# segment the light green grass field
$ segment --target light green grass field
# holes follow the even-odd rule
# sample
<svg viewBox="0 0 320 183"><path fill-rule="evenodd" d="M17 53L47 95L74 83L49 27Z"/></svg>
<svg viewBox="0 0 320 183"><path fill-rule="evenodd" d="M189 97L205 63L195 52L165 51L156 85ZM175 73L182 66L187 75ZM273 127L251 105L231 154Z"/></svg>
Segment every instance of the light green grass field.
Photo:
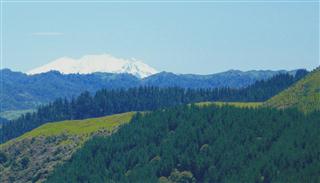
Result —
<svg viewBox="0 0 320 183"><path fill-rule="evenodd" d="M197 103L195 104L199 106L216 105L221 106L228 105L236 107L244 108L248 107L246 108L256 108L262 106L263 103L261 102L199 102L201 103Z"/></svg>
<svg viewBox="0 0 320 183"><path fill-rule="evenodd" d="M59 122L47 123L29 132L28 132L17 138L9 141L1 145L6 145L14 143L14 142L22 140L26 138L30 138L42 136L45 137L53 136L57 136L63 134L73 135L80 136L85 138L98 131L101 130L111 131L121 125L129 122L135 113L136 112L128 112L126 113L118 114L97 118L93 118L82 120L68 120Z"/></svg>

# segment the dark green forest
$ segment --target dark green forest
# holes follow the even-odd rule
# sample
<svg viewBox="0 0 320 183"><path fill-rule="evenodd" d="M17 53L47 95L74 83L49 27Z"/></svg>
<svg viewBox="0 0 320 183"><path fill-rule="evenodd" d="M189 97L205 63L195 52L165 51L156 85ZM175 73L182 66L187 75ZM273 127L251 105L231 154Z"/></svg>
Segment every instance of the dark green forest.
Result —
<svg viewBox="0 0 320 183"><path fill-rule="evenodd" d="M0 125L4 124L5 123L9 122L7 119L3 118L0 117Z"/></svg>
<svg viewBox="0 0 320 183"><path fill-rule="evenodd" d="M152 110L184 104L206 101L242 101L253 102L264 101L282 91L301 78L308 72L304 70L297 71L295 78L288 74L279 74L267 80L258 81L248 87L240 89L223 88L203 89L186 89L175 87L169 88L147 87L141 87L135 88L110 90L104 89L98 91L93 95L86 91L76 98L69 100L60 98L46 105L40 106L36 112L26 114L17 119L3 125L0 131L0 143L5 142L37 127L45 123L50 122L73 119L82 119L94 117L98 117L113 114L131 111L137 111Z"/></svg>
<svg viewBox="0 0 320 183"><path fill-rule="evenodd" d="M107 137L96 137L88 142L67 162L55 170L48 180L49 183L76 182L90 182L94 183L107 182L208 182L214 183L227 182L261 182L265 183L276 182L304 182L313 183L320 182L320 112L316 112L306 115L294 109L279 110L266 108L237 108L229 106L220 107L216 106L200 107L192 106L178 106L142 114L138 113L129 124L125 125L114 135Z"/></svg>

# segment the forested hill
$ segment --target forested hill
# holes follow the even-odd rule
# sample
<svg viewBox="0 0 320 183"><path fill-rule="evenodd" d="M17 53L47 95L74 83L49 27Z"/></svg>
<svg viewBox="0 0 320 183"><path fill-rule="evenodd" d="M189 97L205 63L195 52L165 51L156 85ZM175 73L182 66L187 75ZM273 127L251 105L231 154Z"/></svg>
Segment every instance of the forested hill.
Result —
<svg viewBox="0 0 320 183"><path fill-rule="evenodd" d="M70 161L58 168L49 179L49 183L120 182L159 182L163 183L178 182L236 182L240 183L253 182L259 183L282 182L298 183L303 182L320 182L319 172L320 162L319 156L320 152L320 113L316 112L306 115L294 109L289 109L281 111L266 108L248 109L235 108L230 106L220 107L211 106L207 107L181 106L170 109L160 110L144 115L138 115L128 124L123 127L116 133L110 137L104 138L95 138L90 141L72 157Z"/></svg>
<svg viewBox="0 0 320 183"><path fill-rule="evenodd" d="M207 101L249 101L253 102L266 100L285 89L304 75L305 72L297 72L296 77L286 74L277 75L266 81L259 81L249 87L241 89L220 88L210 89L195 89L169 88L143 87L127 89L109 90L99 90L93 96L88 92L84 92L78 97L72 100L62 99L58 99L51 103L40 107L37 112L24 114L21 117L6 124L0 130L1 143L18 136L43 124L49 122L73 119L82 119L107 115L131 111L137 111L152 110L184 104Z"/></svg>
<svg viewBox="0 0 320 183"><path fill-rule="evenodd" d="M319 68L317 69L316 69L310 73L305 77L286 90L275 96L266 102L266 105L274 107L281 108L295 107L302 111L307 112L311 112L316 110L320 111L320 68Z"/></svg>
<svg viewBox="0 0 320 183"><path fill-rule="evenodd" d="M143 86L168 87L194 88L216 88L223 87L238 88L245 87L255 82L255 81L268 79L275 75L282 73L288 73L294 76L297 71L252 71L244 72L231 70L226 72L208 75L176 74L166 72L162 72L143 79L141 79L129 74L115 74L105 73L83 74L69 74L65 75L55 71L48 72L43 74L29 75L19 72L13 72L8 69L0 70L3 87L0 96L0 102L2 106L1 112L9 110L28 109L32 109L36 108L38 104L45 104L57 98L62 97L70 98L78 95L86 90L92 93L103 88L111 89L124 88L129 88Z"/></svg>

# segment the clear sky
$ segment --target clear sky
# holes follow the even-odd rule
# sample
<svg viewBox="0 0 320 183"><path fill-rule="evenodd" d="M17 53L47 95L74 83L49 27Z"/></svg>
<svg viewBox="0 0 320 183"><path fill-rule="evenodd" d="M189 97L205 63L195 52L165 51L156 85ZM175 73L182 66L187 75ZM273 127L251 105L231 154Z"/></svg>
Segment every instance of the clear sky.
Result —
<svg viewBox="0 0 320 183"><path fill-rule="evenodd" d="M60 57L68 56L78 58L84 55L107 53L119 58L137 58L160 71L164 70L179 73L191 73L206 74L219 72L231 69L249 70L254 69L290 69L303 68L312 69L319 65L319 2L243 2L212 2L192 3L184 2L166 3L162 2L116 3L33 3L10 2L3 2L2 12L3 48L3 67L21 71L27 71L35 67L40 66Z"/></svg>

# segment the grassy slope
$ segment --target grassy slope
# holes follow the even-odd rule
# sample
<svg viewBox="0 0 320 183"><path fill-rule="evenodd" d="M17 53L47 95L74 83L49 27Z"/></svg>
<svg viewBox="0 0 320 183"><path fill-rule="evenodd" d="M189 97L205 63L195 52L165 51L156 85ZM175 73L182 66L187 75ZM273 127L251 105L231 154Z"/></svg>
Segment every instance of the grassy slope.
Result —
<svg viewBox="0 0 320 183"><path fill-rule="evenodd" d="M87 135L100 129L104 129L111 130L116 127L124 123L125 123L129 122L134 113L135 112L129 112L127 113L117 114L104 117L97 118L93 118L82 120L70 120L59 122L52 123L48 123L39 127L32 131L21 136L21 138L41 136L41 135L46 136L50 136L57 135L63 133L67 133L73 135Z"/></svg>
<svg viewBox="0 0 320 183"><path fill-rule="evenodd" d="M211 105L214 104L220 106L226 105L230 105L235 107L239 107L242 108L247 107L251 108L251 107L255 108L261 106L262 106L263 103L261 102L199 102L201 103L196 103L196 105L201 106Z"/></svg>
<svg viewBox="0 0 320 183"><path fill-rule="evenodd" d="M17 138L0 145L0 151L6 155L8 159L5 164L0 164L0 182L43 182L54 168L56 166L71 158L72 154L94 135L109 135L121 125L129 122L135 113L136 112L130 112L126 113L118 114L104 117L81 120L71 120L45 124ZM23 166L22 159L28 159L28 163L27 166Z"/></svg>
<svg viewBox="0 0 320 183"><path fill-rule="evenodd" d="M120 125L129 122L132 117L136 112L128 112L126 113L118 114L97 118L93 118L82 120L68 120L59 122L47 123L29 132L28 132L17 138L9 141L0 146L5 146L24 139L28 138L32 138L41 136L46 137L53 136L57 136L62 134L75 135L80 136L85 138L90 136L91 134L99 131L100 130L104 130L111 131Z"/></svg>
<svg viewBox="0 0 320 183"><path fill-rule="evenodd" d="M315 110L320 110L320 68L318 68L286 90L268 100L264 105L266 106L279 108L282 109L282 108L295 107L304 112L311 112Z"/></svg>

